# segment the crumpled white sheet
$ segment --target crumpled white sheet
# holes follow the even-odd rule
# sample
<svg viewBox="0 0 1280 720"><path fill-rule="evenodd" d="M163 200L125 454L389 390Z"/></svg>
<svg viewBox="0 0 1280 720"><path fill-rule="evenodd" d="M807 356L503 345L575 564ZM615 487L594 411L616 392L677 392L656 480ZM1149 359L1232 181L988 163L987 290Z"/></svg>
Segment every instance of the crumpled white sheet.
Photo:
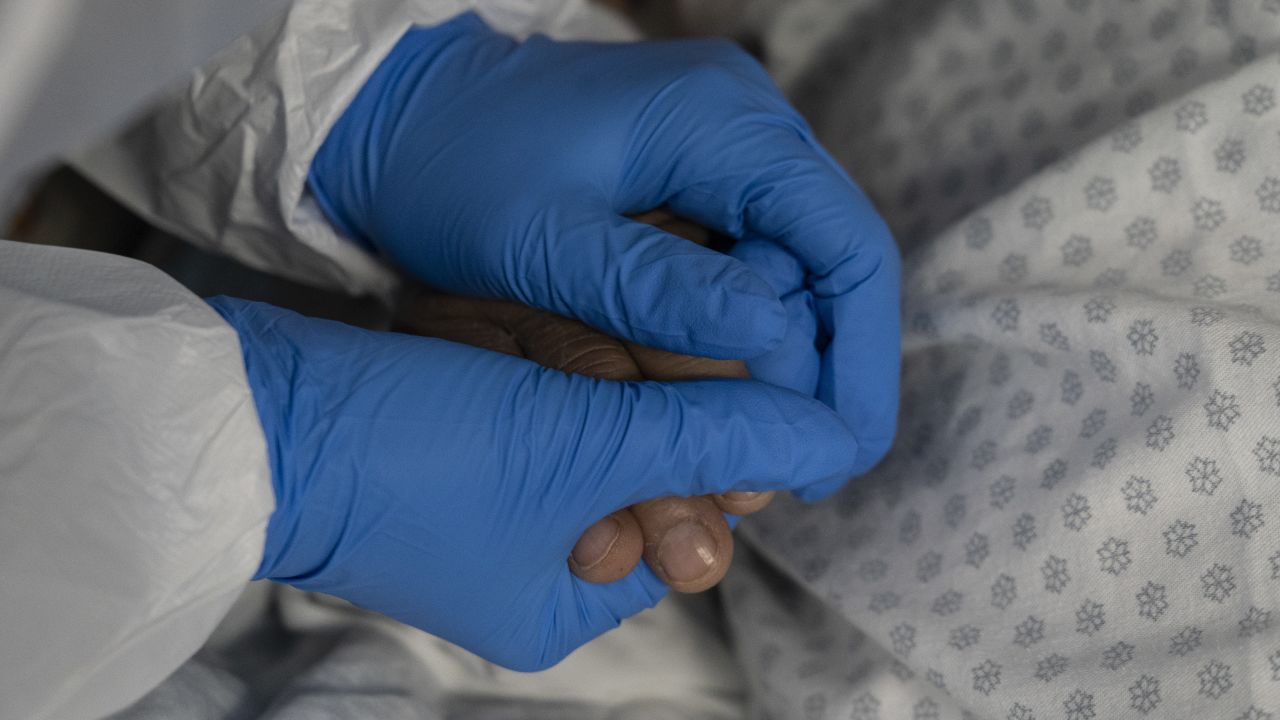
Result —
<svg viewBox="0 0 1280 720"><path fill-rule="evenodd" d="M721 633L722 625L708 596L670 598L577 651L555 668L532 675L502 669L438 638L330 598L267 583L254 583L201 653L135 705L113 716L112 720L157 720L172 717L177 706L194 718L253 718L374 717L387 719L502 717L512 720L657 720L728 720L744 714L745 688Z"/></svg>

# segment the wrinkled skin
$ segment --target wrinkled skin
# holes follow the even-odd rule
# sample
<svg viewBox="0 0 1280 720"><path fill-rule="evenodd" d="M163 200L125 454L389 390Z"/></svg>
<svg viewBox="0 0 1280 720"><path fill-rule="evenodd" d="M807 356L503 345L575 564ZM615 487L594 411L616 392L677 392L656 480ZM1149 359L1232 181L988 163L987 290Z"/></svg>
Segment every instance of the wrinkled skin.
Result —
<svg viewBox="0 0 1280 720"><path fill-rule="evenodd" d="M748 378L745 363L734 360L716 360L669 353L612 338L577 321L505 301L456 297L425 290L401 310L397 330L454 341L526 358L549 368L605 379L675 381L715 377ZM724 576L732 561L733 539L724 514L743 515L759 511L771 501L773 493L728 493L720 495L688 498L661 498L618 510L586 530L567 561L575 575L590 582L605 583L623 578L643 558L673 591L700 592L715 586ZM635 218L705 246L715 240L706 230L659 210Z"/></svg>

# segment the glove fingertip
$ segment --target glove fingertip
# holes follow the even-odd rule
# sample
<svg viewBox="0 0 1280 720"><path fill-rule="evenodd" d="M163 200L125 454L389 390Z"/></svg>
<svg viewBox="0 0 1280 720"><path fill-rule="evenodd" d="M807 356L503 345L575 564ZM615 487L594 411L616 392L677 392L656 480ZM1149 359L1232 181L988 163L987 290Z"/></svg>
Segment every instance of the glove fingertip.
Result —
<svg viewBox="0 0 1280 720"><path fill-rule="evenodd" d="M683 335L654 335L649 343L671 351L717 359L745 360L766 355L780 347L785 340L787 331L787 314L782 302L775 297L767 297L752 293L740 293L729 290L714 300L705 304L705 310L697 316L686 318L687 330Z"/></svg>
<svg viewBox="0 0 1280 720"><path fill-rule="evenodd" d="M695 303L701 302L701 316L696 318L695 344L706 346L694 348L695 353L713 352L726 359L747 359L769 353L779 347L785 339L788 325L787 311L781 299L765 281L753 272L731 260L731 270L719 277L711 276L692 280L703 297L690 299ZM700 343L697 336L705 336Z"/></svg>
<svg viewBox="0 0 1280 720"><path fill-rule="evenodd" d="M634 341L675 352L721 359L745 359L773 350L783 341L787 328L787 311L778 295L766 281L737 260L645 226L625 226L611 241L621 246L615 254L620 257L618 274L603 279L594 273L560 295L568 299L567 306L548 305L559 312L579 316L587 322Z"/></svg>
<svg viewBox="0 0 1280 720"><path fill-rule="evenodd" d="M862 446L842 424L839 428L824 426L812 428L808 434L814 451L807 459L808 476L819 478L793 490L793 495L806 502L813 502L825 498L840 488L850 479L858 475L858 460Z"/></svg>
<svg viewBox="0 0 1280 720"><path fill-rule="evenodd" d="M781 347L786 338L788 323L787 311L780 299L772 297L758 297L751 301L744 302L743 307L748 311L739 321L742 327L751 329L750 343L744 343L742 355L734 359L750 359L766 355Z"/></svg>

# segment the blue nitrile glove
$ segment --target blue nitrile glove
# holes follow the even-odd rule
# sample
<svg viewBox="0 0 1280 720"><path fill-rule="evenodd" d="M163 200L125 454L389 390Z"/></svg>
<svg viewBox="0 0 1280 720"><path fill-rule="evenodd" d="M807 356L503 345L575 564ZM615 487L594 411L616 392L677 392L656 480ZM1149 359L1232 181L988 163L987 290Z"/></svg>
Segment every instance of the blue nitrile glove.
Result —
<svg viewBox="0 0 1280 720"><path fill-rule="evenodd" d="M721 358L748 358L755 377L818 397L839 412L860 442L854 470L865 472L885 454L893 436L898 396L900 259L888 230L868 201L817 141L758 64L730 42L703 40L633 43L561 43L537 35L521 43L490 29L469 13L437 27L410 30L373 74L328 136L311 166L310 187L334 224L431 284L458 293L511 299L582 320L607 333L678 352ZM665 205L691 220L745 241L730 258L623 217ZM837 483L807 490L810 499L832 491Z"/></svg>
<svg viewBox="0 0 1280 720"><path fill-rule="evenodd" d="M579 537L594 522L619 509L653 497L798 488L849 475L855 442L842 420L822 404L789 390L745 379L670 383L602 381L543 368L533 362L437 339L368 331L234 298L215 298L209 302L235 328L241 340L248 376L269 449L277 507L270 520L259 576L334 595L421 628L511 669L547 668L584 643L659 600L667 588L644 563L618 582L598 586L572 576L566 560Z"/></svg>

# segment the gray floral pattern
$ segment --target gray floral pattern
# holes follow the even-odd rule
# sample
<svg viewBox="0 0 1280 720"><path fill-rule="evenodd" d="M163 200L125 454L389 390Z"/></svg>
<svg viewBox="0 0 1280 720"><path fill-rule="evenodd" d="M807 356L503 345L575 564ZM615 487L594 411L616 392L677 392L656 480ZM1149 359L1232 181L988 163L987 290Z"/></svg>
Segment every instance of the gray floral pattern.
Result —
<svg viewBox="0 0 1280 720"><path fill-rule="evenodd" d="M1280 0L956 0L942 4L783 1L763 41L767 51L788 47L803 26L827 28L827 41L774 63L781 82L822 139L883 212L904 248L904 366L898 439L886 462L827 501L808 505L786 498L741 525L742 551L723 594L744 664L762 717L1066 720L1167 717L1260 720L1280 713L1280 386ZM824 575L806 580L805 568L819 555L830 560ZM823 527L807 545L793 542L798 528ZM779 648L767 670L760 662L766 644Z"/></svg>

